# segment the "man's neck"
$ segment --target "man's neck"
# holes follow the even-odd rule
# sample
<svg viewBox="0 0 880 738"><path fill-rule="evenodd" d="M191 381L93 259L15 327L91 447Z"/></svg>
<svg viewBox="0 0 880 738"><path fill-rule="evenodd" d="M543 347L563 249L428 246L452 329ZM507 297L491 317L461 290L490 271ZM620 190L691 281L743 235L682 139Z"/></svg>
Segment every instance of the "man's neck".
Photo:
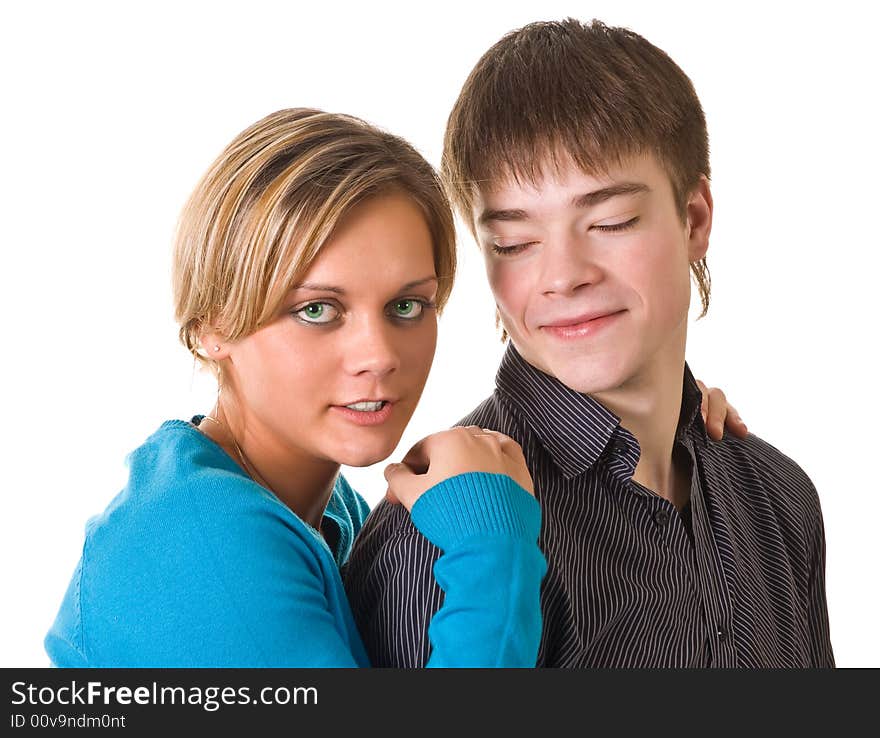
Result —
<svg viewBox="0 0 880 738"><path fill-rule="evenodd" d="M684 365L685 325L680 334L645 367L621 386L590 395L621 418L621 425L634 435L640 445L640 458L633 475L635 481L670 501L680 510L687 501L689 492L688 474L681 459L674 463L673 450L681 411Z"/></svg>

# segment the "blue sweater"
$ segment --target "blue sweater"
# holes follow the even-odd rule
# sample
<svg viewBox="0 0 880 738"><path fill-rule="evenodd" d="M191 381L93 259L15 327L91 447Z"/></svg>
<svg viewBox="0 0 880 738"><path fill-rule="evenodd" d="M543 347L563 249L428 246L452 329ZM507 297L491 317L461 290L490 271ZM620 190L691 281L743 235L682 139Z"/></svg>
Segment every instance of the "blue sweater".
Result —
<svg viewBox="0 0 880 738"><path fill-rule="evenodd" d="M337 528L333 551L319 532L299 518L273 494L251 480L223 450L187 421L168 421L129 457L129 481L103 513L88 522L82 555L44 645L53 665L61 667L340 667L370 666L343 589L339 571L370 508L339 475L322 523ZM533 497L506 476L476 473L455 476L428 490L413 506L412 519L418 529L444 552L433 571L446 596L429 629L433 650L428 666L528 667L535 664L541 629L539 587L547 565L537 545L541 511Z"/></svg>

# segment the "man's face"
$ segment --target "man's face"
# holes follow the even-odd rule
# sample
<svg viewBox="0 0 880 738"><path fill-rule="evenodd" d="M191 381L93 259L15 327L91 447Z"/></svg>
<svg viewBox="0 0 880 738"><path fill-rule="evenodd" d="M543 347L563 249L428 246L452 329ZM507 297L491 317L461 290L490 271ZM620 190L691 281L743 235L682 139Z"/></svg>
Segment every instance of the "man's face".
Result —
<svg viewBox="0 0 880 738"><path fill-rule="evenodd" d="M683 361L690 292L689 263L705 255L711 223L712 201L706 179L689 198L685 222L677 210L669 177L653 156L643 155L611 170L607 175L591 176L570 161L534 184L508 179L477 195L473 213L476 233L483 252L489 281L504 326L520 354L530 363L581 393L599 393L649 376L659 362Z"/></svg>

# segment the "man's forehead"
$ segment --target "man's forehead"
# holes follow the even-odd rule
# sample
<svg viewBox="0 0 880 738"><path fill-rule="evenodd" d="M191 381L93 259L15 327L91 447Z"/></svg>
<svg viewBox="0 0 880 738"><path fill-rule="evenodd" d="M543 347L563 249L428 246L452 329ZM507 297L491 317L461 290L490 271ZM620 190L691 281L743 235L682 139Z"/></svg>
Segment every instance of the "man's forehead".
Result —
<svg viewBox="0 0 880 738"><path fill-rule="evenodd" d="M609 164L607 171L586 171L575 163L549 169L539 177L523 177L509 172L493 181L484 183L475 188L472 201L472 214L475 225L502 220L520 220L525 218L533 207L556 206L563 203L580 208L594 206L615 196L641 194L664 189L664 181L669 178L653 157L644 155Z"/></svg>
<svg viewBox="0 0 880 738"><path fill-rule="evenodd" d="M569 185L574 183L589 190L613 186L622 182L642 181L663 170L654 154L643 152L619 160L613 159L588 169L584 168L568 155L563 159L543 158L536 166L520 170L509 166L493 178L476 183L473 191L475 207L483 207L487 200L494 200L501 196L520 193L524 195L540 194L545 189Z"/></svg>

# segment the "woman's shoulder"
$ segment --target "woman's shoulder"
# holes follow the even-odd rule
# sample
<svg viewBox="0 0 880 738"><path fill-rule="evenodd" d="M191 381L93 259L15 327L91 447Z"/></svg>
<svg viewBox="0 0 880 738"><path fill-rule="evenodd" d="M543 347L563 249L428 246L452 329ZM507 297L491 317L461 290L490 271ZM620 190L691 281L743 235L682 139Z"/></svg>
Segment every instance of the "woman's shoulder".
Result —
<svg viewBox="0 0 880 738"><path fill-rule="evenodd" d="M81 560L61 612L69 612L53 630L51 644L82 641L81 651L97 663L113 663L115 659L139 662L179 663L191 654L200 659L203 650L195 645L209 631L228 640L226 647L248 642L253 613L262 611L273 596L288 603L332 575L335 565L316 534L274 496L247 477L225 453L186 421L167 421L129 456L129 482L103 513L89 520Z"/></svg>
<svg viewBox="0 0 880 738"><path fill-rule="evenodd" d="M126 458L129 474L126 487L143 498L173 498L177 503L189 500L209 500L219 502L238 497L255 504L285 507L278 499L258 484L214 441L203 433L191 422L176 419L166 421Z"/></svg>
<svg viewBox="0 0 880 738"><path fill-rule="evenodd" d="M203 433L192 422L176 419L165 421L139 446L127 455L126 462L129 469L128 484L146 492L156 492L178 484L201 486L234 481L236 477L244 478L243 472L221 447Z"/></svg>
<svg viewBox="0 0 880 738"><path fill-rule="evenodd" d="M248 529L249 524L272 521L295 527L296 516L273 495L251 479L225 451L190 422L175 419L166 421L126 458L129 476L125 485L103 512L90 520L87 531L92 537L101 529L114 530L116 537L135 538L146 535L155 539L171 536L179 539L194 528L207 532L218 527L225 536L235 535L228 530Z"/></svg>

